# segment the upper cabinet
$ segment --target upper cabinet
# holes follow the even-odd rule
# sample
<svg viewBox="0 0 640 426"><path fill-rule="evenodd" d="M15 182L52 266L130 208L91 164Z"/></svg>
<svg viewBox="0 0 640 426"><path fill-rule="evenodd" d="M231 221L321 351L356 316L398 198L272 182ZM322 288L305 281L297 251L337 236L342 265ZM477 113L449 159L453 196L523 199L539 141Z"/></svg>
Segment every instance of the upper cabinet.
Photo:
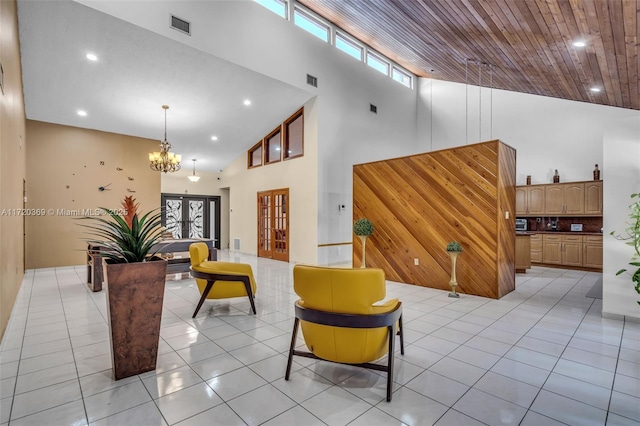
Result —
<svg viewBox="0 0 640 426"><path fill-rule="evenodd" d="M584 214L584 207L585 203L584 196L584 183L569 183L567 184L559 184L547 185L545 189L545 196L546 214L555 215L579 215Z"/></svg>
<svg viewBox="0 0 640 426"><path fill-rule="evenodd" d="M603 215L603 181L595 181L593 182L589 182L584 184L585 190L585 201L584 210L585 214L594 215Z"/></svg>
<svg viewBox="0 0 640 426"><path fill-rule="evenodd" d="M602 181L595 181L591 182L577 182L556 184L516 186L516 216L541 216L545 215L554 216L602 216L603 196Z"/></svg>
<svg viewBox="0 0 640 426"><path fill-rule="evenodd" d="M536 185L538 186L521 186L516 188L516 215L543 215L545 212L545 190L544 186Z"/></svg>

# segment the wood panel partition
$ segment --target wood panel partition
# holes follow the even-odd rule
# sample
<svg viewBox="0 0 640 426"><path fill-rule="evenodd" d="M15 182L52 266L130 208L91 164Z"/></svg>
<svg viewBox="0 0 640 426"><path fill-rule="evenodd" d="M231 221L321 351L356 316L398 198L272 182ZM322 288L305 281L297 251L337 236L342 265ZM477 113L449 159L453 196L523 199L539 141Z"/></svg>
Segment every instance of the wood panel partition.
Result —
<svg viewBox="0 0 640 426"><path fill-rule="evenodd" d="M383 268L388 280L440 289L449 290L450 260L445 248L448 242L456 240L461 243L464 251L458 258L456 272L459 292L498 299L515 288L515 175L516 151L499 140L485 142L422 154L354 166L353 179L354 221L364 216L373 222L375 230L367 245L367 266ZM361 241L353 236L353 263L357 268L361 263Z"/></svg>

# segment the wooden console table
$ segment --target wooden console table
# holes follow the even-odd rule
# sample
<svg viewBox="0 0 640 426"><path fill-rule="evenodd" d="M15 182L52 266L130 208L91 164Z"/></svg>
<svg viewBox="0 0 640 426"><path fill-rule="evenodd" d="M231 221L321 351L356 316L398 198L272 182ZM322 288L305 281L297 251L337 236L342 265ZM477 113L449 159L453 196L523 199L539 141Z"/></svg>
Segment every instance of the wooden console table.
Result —
<svg viewBox="0 0 640 426"><path fill-rule="evenodd" d="M102 290L103 276L103 261L100 252L105 247L95 244L89 244L87 250L87 283L90 289L95 292ZM209 249L209 260L217 260L217 249L213 246L215 239L168 239L156 244L151 250L151 253L155 252L159 254L165 253L188 252L191 244L197 242L202 242L206 243ZM189 272L190 264L190 257L184 258L172 258L168 259L167 274L180 273Z"/></svg>

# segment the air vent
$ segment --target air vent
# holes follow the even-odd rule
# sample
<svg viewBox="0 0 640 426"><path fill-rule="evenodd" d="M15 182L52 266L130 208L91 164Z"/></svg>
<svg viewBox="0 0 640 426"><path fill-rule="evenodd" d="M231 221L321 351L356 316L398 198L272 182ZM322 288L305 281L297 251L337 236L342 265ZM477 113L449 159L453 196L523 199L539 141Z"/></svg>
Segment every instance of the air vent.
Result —
<svg viewBox="0 0 640 426"><path fill-rule="evenodd" d="M377 106L376 106L372 104L370 104L370 112L377 114Z"/></svg>
<svg viewBox="0 0 640 426"><path fill-rule="evenodd" d="M307 84L313 86L313 87L317 87L318 82L317 77L307 74Z"/></svg>
<svg viewBox="0 0 640 426"><path fill-rule="evenodd" d="M175 29L188 35L191 35L190 30L190 22L184 20L172 15L171 18L171 28Z"/></svg>

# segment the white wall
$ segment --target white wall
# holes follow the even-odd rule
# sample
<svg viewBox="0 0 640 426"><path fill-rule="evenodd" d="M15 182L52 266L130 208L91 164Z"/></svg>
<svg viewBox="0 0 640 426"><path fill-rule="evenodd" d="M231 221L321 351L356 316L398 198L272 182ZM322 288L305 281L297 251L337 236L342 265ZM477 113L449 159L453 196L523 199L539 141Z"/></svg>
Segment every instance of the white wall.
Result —
<svg viewBox="0 0 640 426"><path fill-rule="evenodd" d="M317 217L318 213L317 188L318 155L317 154L318 134L317 111L314 98L304 105L304 156L247 170L247 153L243 154L224 170L222 177L223 183L230 188L230 236L232 249L234 239L240 239L240 252L252 254L257 254L257 193L262 191L289 188L289 246L290 262L316 264L317 244ZM289 117L282 117L283 122Z"/></svg>
<svg viewBox="0 0 640 426"><path fill-rule="evenodd" d="M532 183L551 183L554 170L558 168L562 182L591 180L595 163L602 170L601 177L606 181L609 167L603 159L603 136L608 122L612 120L638 116L638 111L501 90L484 88L481 96L482 108L479 107L480 99L478 86L425 79L420 79L418 114L418 123L434 123L431 129L426 124L419 127L419 144L423 151L442 149L492 139L499 139L517 150L517 184L525 184L527 174L532 176ZM479 130L479 120L482 116L482 131Z"/></svg>
<svg viewBox="0 0 640 426"><path fill-rule="evenodd" d="M229 192L222 179L221 173L201 172L196 170L196 174L202 178L196 183L189 181L187 177L193 173L193 163L183 162L183 169L174 173L161 174L161 192L167 194L183 194L213 196L220 196L220 213L221 217L220 242L220 246L222 249L229 247Z"/></svg>
<svg viewBox="0 0 640 426"><path fill-rule="evenodd" d="M166 18L172 13L191 22L193 32L186 42L195 47L229 61L310 92L316 96L318 152L317 213L317 244L352 242L352 166L358 163L415 153L416 131L416 91L405 87L315 37L252 1L179 2L167 1L127 2L124 8L121 2L103 1L80 1L85 4L181 42L185 42L185 37L167 27ZM313 261L322 264L351 261L351 245L318 248ZM306 85L306 73L318 77L318 89ZM233 210L234 197L241 189L232 187L230 197ZM378 114L369 113L370 102L378 106ZM337 204L346 204L347 210L339 213ZM256 188L247 181L246 191L252 191ZM278 170L270 166L267 171L274 173ZM238 159L234 164L241 166L243 159ZM235 238L232 224L230 239ZM250 141L248 147L258 141ZM235 220L232 213L231 224Z"/></svg>
<svg viewBox="0 0 640 426"><path fill-rule="evenodd" d="M614 275L619 270L628 267L635 272L636 267L627 265L634 253L632 247L610 236L610 232L623 233L629 222L628 216L630 211L628 207L632 201L630 194L640 192L640 112L636 112L636 118L615 120L609 123L606 129L603 142L604 148L604 156L608 171L607 176L604 180L604 226L605 232L604 243L603 294L603 316L612 317L626 316L640 319L640 306L636 303L640 298L633 288L630 275L626 273L619 276Z"/></svg>

